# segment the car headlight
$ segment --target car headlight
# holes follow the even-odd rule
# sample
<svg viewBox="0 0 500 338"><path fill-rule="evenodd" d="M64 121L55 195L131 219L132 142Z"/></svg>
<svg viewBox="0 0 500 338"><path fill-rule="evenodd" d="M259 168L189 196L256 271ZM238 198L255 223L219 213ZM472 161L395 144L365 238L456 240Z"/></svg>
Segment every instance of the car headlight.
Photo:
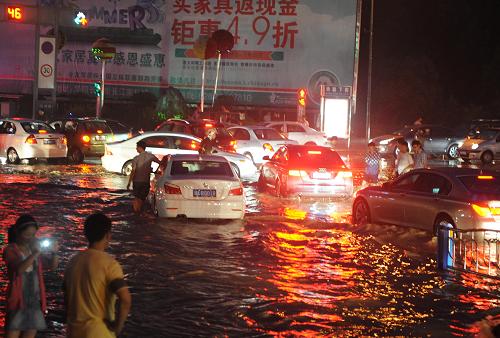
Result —
<svg viewBox="0 0 500 338"><path fill-rule="evenodd" d="M475 143L473 143L471 147L472 150L474 150L478 148L479 146L479 144Z"/></svg>

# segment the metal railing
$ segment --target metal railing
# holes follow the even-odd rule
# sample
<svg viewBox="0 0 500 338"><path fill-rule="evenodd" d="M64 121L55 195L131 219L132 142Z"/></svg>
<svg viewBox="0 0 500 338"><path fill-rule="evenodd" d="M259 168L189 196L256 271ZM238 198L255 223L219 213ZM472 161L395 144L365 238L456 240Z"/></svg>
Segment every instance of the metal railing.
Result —
<svg viewBox="0 0 500 338"><path fill-rule="evenodd" d="M476 273L497 279L500 279L500 230L461 230L452 228L449 224L440 226L438 236L438 269L444 270L451 269Z"/></svg>

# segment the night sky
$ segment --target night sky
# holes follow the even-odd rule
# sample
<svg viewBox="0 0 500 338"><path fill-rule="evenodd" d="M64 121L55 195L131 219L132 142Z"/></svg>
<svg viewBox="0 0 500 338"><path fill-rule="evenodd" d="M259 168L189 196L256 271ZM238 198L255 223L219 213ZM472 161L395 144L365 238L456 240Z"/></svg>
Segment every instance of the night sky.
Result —
<svg viewBox="0 0 500 338"><path fill-rule="evenodd" d="M483 1L479 0L440 0L434 1L375 0L374 23L371 122L373 136L413 122L418 116L422 116L426 123L442 123L453 126L465 124L474 118L500 118L500 0ZM364 132L366 101L370 0L364 0L363 29L361 39L360 85L358 94L357 111L354 132L361 136Z"/></svg>

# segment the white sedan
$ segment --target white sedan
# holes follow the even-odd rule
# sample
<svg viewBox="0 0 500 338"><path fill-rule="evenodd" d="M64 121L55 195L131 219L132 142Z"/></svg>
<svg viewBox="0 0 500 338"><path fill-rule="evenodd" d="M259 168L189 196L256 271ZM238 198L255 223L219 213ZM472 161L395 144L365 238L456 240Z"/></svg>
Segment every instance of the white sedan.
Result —
<svg viewBox="0 0 500 338"><path fill-rule="evenodd" d="M173 155L168 158L164 168L160 168L155 175L156 179L152 183L151 191L149 195L151 205L155 214L160 217L171 217L184 216L188 218L198 218L243 219L245 212L245 201L242 184L232 169L229 161L220 156L210 155Z"/></svg>
<svg viewBox="0 0 500 338"><path fill-rule="evenodd" d="M235 147L237 152L248 157L256 164L261 164L264 162L263 157L266 156L272 157L277 149L283 145L288 144L298 144L298 142L293 140L289 140L272 128L260 126L236 126L228 128L228 131L236 141Z"/></svg>
<svg viewBox="0 0 500 338"><path fill-rule="evenodd" d="M300 144L310 145L329 146L329 143L325 134L301 123L296 121L276 121L272 122L267 122L262 125L272 128L283 134L287 136L288 139L297 141Z"/></svg>
<svg viewBox="0 0 500 338"><path fill-rule="evenodd" d="M146 132L124 141L105 144L105 154L101 158L103 168L108 171L129 175L132 168L132 159L137 155L136 146L136 142L143 140L146 144L146 150L157 156L161 160L165 155L180 154L198 154L201 140L194 136L184 134L168 132ZM217 149L216 154L221 156L228 160L231 166L238 176L245 180L256 181L258 177L258 170L252 161L246 157L240 154L227 152Z"/></svg>
<svg viewBox="0 0 500 338"><path fill-rule="evenodd" d="M44 122L30 119L20 118L8 118L6 119L0 119L0 157L6 157L8 163L14 164L19 162L23 159L30 159L45 158L50 160L55 159L64 159L67 155L67 140L65 136L56 132L48 125Z"/></svg>

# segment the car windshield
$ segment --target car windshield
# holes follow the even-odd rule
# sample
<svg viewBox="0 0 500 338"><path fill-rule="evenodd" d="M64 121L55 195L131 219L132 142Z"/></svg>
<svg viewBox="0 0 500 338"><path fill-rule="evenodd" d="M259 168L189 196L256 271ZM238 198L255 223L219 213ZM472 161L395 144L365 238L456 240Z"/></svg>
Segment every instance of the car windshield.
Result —
<svg viewBox="0 0 500 338"><path fill-rule="evenodd" d="M481 175L479 176L465 176L459 177L460 181L464 184L467 190L474 194L487 194L500 195L500 176Z"/></svg>
<svg viewBox="0 0 500 338"><path fill-rule="evenodd" d="M313 148L309 149L305 148L304 149L290 150L290 165L293 166L308 168L312 168L329 167L329 168L336 167L341 168L346 166L340 157L337 152L327 148Z"/></svg>
<svg viewBox="0 0 500 338"><path fill-rule="evenodd" d="M491 140L491 139L495 138L499 131L495 129L478 129L476 130L471 132L469 135L471 139Z"/></svg>
<svg viewBox="0 0 500 338"><path fill-rule="evenodd" d="M282 140L286 138L283 136L274 129L269 128L267 129L253 129L254 132L257 138L263 140Z"/></svg>
<svg viewBox="0 0 500 338"><path fill-rule="evenodd" d="M54 132L54 129L47 124L42 122L21 122L20 124L26 133L35 134L41 134L50 132Z"/></svg>
<svg viewBox="0 0 500 338"><path fill-rule="evenodd" d="M233 172L229 165L229 163L216 161L200 161L194 160L192 161L173 161L170 174L173 176L183 175L194 176L219 176L234 177Z"/></svg>

